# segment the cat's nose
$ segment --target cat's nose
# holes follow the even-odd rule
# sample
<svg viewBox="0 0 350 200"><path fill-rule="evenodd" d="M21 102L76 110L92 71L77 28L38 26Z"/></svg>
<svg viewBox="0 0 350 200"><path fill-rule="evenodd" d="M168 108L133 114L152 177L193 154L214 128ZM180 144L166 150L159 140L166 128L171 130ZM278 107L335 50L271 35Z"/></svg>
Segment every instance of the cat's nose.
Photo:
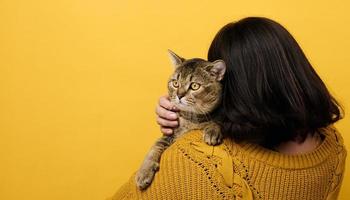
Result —
<svg viewBox="0 0 350 200"><path fill-rule="evenodd" d="M180 99L185 96L186 92L187 91L181 90L181 88L177 91L177 95L179 99Z"/></svg>
<svg viewBox="0 0 350 200"><path fill-rule="evenodd" d="M176 95L178 96L179 100L186 95L180 94Z"/></svg>

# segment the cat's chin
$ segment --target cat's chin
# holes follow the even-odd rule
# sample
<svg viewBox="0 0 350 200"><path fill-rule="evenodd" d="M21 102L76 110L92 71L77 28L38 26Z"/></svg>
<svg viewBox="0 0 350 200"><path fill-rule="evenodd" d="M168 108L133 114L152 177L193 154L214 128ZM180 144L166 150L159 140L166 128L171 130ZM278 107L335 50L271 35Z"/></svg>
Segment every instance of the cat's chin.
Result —
<svg viewBox="0 0 350 200"><path fill-rule="evenodd" d="M181 104L174 104L177 106L175 107L179 109L179 111L191 113L196 114L200 114L202 113L198 112L191 107L190 107L186 105L184 105L180 103Z"/></svg>
<svg viewBox="0 0 350 200"><path fill-rule="evenodd" d="M188 110L187 106L177 103L175 103L176 108L177 108L181 111L189 111L189 108Z"/></svg>
<svg viewBox="0 0 350 200"><path fill-rule="evenodd" d="M202 112L198 111L191 106L190 106L185 102L172 102L176 107L177 109L178 107L179 111L191 113L196 114L203 114Z"/></svg>
<svg viewBox="0 0 350 200"><path fill-rule="evenodd" d="M177 107L180 111L189 112L193 112L193 109L192 109L186 105L185 105L181 103L175 103L176 109Z"/></svg>

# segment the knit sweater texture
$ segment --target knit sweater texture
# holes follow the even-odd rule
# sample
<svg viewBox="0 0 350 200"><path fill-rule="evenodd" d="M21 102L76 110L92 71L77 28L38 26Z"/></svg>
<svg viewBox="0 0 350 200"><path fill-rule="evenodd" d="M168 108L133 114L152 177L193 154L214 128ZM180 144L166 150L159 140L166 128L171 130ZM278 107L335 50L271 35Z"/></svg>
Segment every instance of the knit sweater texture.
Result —
<svg viewBox="0 0 350 200"><path fill-rule="evenodd" d="M156 174L152 183L146 190L140 191L135 184L135 173L116 193L111 199L116 200L138 199L151 200L185 200L236 199L302 200L330 200L337 199L341 186L342 180L344 175L346 152L341 135L333 128L328 128L324 133L324 141L313 151L305 154L291 155L282 154L251 143L236 143L230 139L225 139L221 145L215 146L209 146L202 141L202 132L198 130L190 131L180 138L163 153L160 163L160 169Z"/></svg>

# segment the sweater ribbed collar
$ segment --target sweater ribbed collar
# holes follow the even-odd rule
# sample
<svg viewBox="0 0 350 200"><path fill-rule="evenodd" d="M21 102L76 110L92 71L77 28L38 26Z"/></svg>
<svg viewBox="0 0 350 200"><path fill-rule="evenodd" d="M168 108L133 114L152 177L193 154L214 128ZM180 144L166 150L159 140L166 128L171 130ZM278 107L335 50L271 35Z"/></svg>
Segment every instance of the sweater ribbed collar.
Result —
<svg viewBox="0 0 350 200"><path fill-rule="evenodd" d="M231 140L226 140L224 141L229 148L233 156L241 154L242 158L252 158L268 165L271 165L277 167L289 169L297 169L308 168L317 165L321 163L328 158L331 152L335 150L336 142L334 136L335 132L329 131L324 133L325 137L319 146L314 150L310 152L294 155L283 154L263 147L257 144L249 143L240 143L238 144Z"/></svg>

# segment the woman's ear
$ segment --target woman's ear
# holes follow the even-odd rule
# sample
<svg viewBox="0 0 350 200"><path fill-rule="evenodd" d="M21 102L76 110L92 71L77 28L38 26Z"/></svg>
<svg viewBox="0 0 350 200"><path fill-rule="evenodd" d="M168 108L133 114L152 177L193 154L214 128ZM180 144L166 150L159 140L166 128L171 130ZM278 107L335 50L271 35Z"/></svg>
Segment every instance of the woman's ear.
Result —
<svg viewBox="0 0 350 200"><path fill-rule="evenodd" d="M209 65L209 69L208 67L210 73L215 76L217 81L221 81L223 78L226 71L226 66L224 61L222 60L217 60L213 62L211 63L213 64Z"/></svg>
<svg viewBox="0 0 350 200"><path fill-rule="evenodd" d="M176 54L172 51L168 49L169 59L170 57L171 62L173 65L175 69L182 64L185 60L186 59L182 58Z"/></svg>

